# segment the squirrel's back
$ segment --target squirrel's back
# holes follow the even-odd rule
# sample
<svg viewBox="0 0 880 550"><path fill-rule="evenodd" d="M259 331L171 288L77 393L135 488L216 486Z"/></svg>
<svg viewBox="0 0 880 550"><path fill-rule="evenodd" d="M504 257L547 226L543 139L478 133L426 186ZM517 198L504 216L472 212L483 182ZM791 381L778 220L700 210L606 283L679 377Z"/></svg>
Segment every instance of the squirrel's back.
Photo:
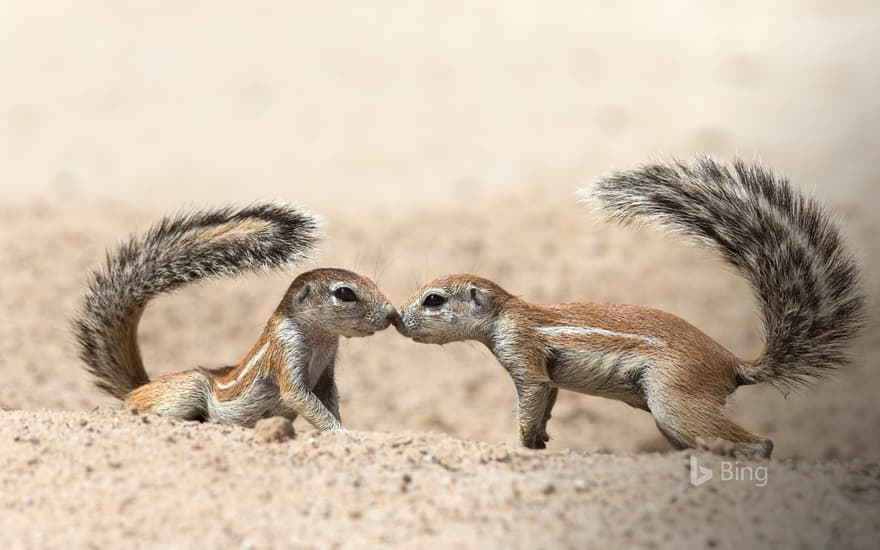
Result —
<svg viewBox="0 0 880 550"><path fill-rule="evenodd" d="M266 270L298 264L313 251L318 240L319 220L314 216L292 207L273 202L240 208L225 208L178 214L164 218L140 237L132 237L107 255L104 265L93 273L73 327L86 369L94 375L98 386L119 398L149 381L142 362L137 340L138 323L148 301L159 294L169 292L195 281L235 276L248 272Z"/></svg>
<svg viewBox="0 0 880 550"><path fill-rule="evenodd" d="M794 189L786 179L759 165L736 159L728 166L705 156L690 164L676 162L648 165L635 169L611 174L580 192L589 201L596 202L612 219L625 223L652 223L684 235L718 252L748 280L757 296L766 333L765 351L757 360L744 363L741 374L742 383L770 382L782 387L795 386L847 362L846 345L859 333L864 321L864 297L859 284L859 271L838 230L818 203Z"/></svg>

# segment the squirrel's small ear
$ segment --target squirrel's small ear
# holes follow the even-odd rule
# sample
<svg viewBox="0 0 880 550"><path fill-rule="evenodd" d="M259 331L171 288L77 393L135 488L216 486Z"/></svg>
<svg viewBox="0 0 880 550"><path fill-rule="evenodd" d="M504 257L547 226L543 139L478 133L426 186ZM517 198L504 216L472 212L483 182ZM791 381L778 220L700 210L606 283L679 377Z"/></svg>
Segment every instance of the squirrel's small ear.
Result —
<svg viewBox="0 0 880 550"><path fill-rule="evenodd" d="M295 294L294 299L297 304L303 304L308 298L311 293L311 286L309 283L305 283Z"/></svg>
<svg viewBox="0 0 880 550"><path fill-rule="evenodd" d="M482 289L472 285L469 290L471 306L474 311L481 312L485 311L490 304L490 299L488 294Z"/></svg>

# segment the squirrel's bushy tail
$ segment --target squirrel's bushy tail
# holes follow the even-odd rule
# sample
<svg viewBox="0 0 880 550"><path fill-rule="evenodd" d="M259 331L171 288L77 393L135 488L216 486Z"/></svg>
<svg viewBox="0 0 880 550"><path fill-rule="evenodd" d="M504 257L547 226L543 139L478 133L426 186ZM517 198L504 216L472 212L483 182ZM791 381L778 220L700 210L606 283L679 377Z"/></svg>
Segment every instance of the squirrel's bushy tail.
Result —
<svg viewBox="0 0 880 550"><path fill-rule="evenodd" d="M690 164L679 162L647 165L636 169L614 173L581 191L583 197L595 203L613 219L625 223L653 223L686 236L722 254L750 283L757 296L766 333L765 351L758 359L743 364L740 374L741 383L769 382L783 389L797 386L847 362L845 345L859 333L864 321L864 296L860 288L857 264L843 243L841 235L817 202L792 188L788 180L759 165L736 159L729 166L702 156Z"/></svg>
<svg viewBox="0 0 880 550"><path fill-rule="evenodd" d="M104 265L93 273L80 310L72 324L86 369L94 375L98 386L120 399L134 389L149 381L142 362L137 340L138 323L148 301L159 294L169 292L195 281L233 276L249 272L295 265L306 258L314 249L318 239L319 221L312 215L282 204L268 203L239 208L226 208L178 214L164 218L139 237L133 237L108 254Z"/></svg>

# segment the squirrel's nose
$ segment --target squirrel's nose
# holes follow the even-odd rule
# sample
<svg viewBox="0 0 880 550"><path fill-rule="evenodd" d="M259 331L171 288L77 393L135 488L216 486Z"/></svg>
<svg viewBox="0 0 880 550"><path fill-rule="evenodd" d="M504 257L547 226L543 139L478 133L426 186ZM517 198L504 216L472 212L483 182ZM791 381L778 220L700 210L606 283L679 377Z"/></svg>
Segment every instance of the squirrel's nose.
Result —
<svg viewBox="0 0 880 550"><path fill-rule="evenodd" d="M390 304L386 304L384 308L385 316L388 321L396 327L398 327L400 322L400 316L394 306Z"/></svg>

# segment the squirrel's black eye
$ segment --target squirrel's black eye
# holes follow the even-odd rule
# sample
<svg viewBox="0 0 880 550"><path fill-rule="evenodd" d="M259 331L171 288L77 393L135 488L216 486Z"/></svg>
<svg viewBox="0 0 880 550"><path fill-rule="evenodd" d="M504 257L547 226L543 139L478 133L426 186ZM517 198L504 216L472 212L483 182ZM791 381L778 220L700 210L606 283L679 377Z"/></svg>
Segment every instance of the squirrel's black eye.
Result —
<svg viewBox="0 0 880 550"><path fill-rule="evenodd" d="M357 301L357 297L354 291L350 287L342 286L334 290L334 296L338 299L342 301L349 302L353 302Z"/></svg>
<svg viewBox="0 0 880 550"><path fill-rule="evenodd" d="M447 300L444 296L436 293L431 293L423 299L422 306L429 307L438 307L443 305Z"/></svg>

